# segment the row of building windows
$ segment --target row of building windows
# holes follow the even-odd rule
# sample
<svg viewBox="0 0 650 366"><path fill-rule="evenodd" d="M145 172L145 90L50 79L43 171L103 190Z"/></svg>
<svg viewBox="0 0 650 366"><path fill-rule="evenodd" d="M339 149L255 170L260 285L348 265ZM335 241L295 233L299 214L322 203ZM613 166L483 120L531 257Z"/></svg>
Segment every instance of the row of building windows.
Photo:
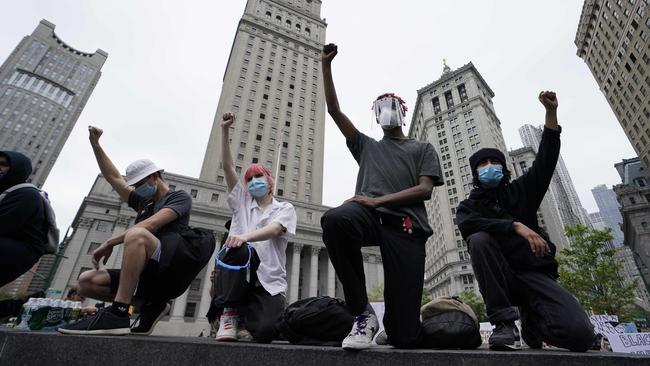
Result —
<svg viewBox="0 0 650 366"><path fill-rule="evenodd" d="M13 75L9 78L8 84L16 86L38 94L61 105L66 108L69 106L73 98L73 95L56 85L36 76L21 72L15 71Z"/></svg>

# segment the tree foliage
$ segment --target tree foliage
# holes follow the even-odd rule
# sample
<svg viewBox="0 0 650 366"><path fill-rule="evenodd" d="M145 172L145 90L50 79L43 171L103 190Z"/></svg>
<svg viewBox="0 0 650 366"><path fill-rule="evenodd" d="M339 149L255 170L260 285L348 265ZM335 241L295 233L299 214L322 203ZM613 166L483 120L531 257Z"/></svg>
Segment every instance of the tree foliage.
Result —
<svg viewBox="0 0 650 366"><path fill-rule="evenodd" d="M634 293L638 279L628 284L624 283L622 275L623 268L622 263L614 259L616 251L608 247L607 243L613 239L609 229L603 230L591 229L581 225L577 225L564 228L567 236L572 244L568 247L561 250L558 259L559 265L559 283L577 297L582 307L596 314L608 314L617 315L624 320L629 319L634 306Z"/></svg>
<svg viewBox="0 0 650 366"><path fill-rule="evenodd" d="M470 306L478 318L479 322L487 322L488 318L486 312L486 308L485 304L482 299L475 291L465 290L457 295L460 300L464 303Z"/></svg>
<svg viewBox="0 0 650 366"><path fill-rule="evenodd" d="M382 283L372 288L368 293L368 300L371 302L384 302L384 284ZM432 299L427 289L425 288L422 293L421 306L431 301Z"/></svg>

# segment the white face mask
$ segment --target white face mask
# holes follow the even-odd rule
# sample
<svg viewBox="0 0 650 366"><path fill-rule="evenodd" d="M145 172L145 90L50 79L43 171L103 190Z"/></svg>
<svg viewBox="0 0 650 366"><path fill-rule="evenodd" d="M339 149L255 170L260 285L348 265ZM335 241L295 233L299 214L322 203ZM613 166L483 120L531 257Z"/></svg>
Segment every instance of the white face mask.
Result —
<svg viewBox="0 0 650 366"><path fill-rule="evenodd" d="M375 117L380 126L385 129L390 129L402 126L405 113L399 101L396 98L388 97L375 101L373 104L373 109Z"/></svg>

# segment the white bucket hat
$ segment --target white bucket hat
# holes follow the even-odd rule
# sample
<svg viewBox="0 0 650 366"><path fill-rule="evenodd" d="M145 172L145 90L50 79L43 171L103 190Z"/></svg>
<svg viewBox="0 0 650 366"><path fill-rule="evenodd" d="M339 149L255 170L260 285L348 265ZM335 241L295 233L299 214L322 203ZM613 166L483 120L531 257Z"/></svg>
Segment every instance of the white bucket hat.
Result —
<svg viewBox="0 0 650 366"><path fill-rule="evenodd" d="M135 184L150 175L157 172L165 171L157 167L151 160L147 159L141 159L133 162L126 168L126 184L130 186Z"/></svg>

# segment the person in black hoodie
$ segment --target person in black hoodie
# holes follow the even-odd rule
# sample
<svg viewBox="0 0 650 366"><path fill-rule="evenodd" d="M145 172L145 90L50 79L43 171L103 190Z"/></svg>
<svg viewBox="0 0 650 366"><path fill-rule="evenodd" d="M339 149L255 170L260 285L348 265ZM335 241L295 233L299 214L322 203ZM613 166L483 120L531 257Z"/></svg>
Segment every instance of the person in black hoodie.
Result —
<svg viewBox="0 0 650 366"><path fill-rule="evenodd" d="M511 181L504 154L497 149L485 148L478 151L469 158L474 180L474 188L467 199L459 204L456 216L461 234L468 244L472 264L486 307L488 318L495 328L489 340L491 350L516 350L521 348L520 335L514 321L521 317L522 337L531 348L541 348L544 342L554 346L577 351L587 351L591 345L594 337L593 328L587 316L574 296L557 284L558 266L555 257L556 248L537 221L537 211L551 181L559 155L561 129L557 121L557 110L558 102L554 92L543 91L538 96L546 110L545 125L537 155L532 167L522 176ZM519 312L513 306L519 306Z"/></svg>
<svg viewBox="0 0 650 366"><path fill-rule="evenodd" d="M30 269L44 253L47 240L47 227L43 199L37 189L29 188L22 188L8 193L0 203L0 287L11 282ZM11 187L26 182L32 171L32 165L30 159L20 153L12 151L0 151L0 194Z"/></svg>

